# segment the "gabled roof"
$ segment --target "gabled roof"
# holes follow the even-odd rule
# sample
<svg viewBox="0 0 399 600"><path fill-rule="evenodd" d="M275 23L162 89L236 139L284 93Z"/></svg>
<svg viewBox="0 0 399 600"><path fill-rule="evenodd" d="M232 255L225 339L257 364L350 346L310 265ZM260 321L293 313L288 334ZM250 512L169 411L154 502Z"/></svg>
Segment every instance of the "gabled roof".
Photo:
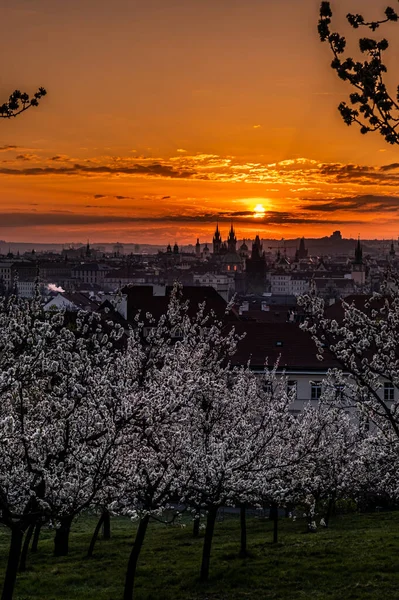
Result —
<svg viewBox="0 0 399 600"><path fill-rule="evenodd" d="M72 304L78 310L84 310L93 312L97 311L99 307L98 303L92 300L87 296L79 292L62 292L64 293L59 293L51 300L45 305L48 307L58 299L60 300L60 307L63 303L65 307L70 309Z"/></svg>
<svg viewBox="0 0 399 600"><path fill-rule="evenodd" d="M267 323L239 322L233 326L238 334L246 334L243 340L239 341L237 353L232 358L233 364L245 364L249 359L252 368L263 368L267 359L269 367L274 365L278 360L280 369L300 370L304 371L309 370L325 371L330 368L339 366L326 350L323 361L317 360L317 353L315 344L309 333L302 331L297 323Z"/></svg>
<svg viewBox="0 0 399 600"><path fill-rule="evenodd" d="M122 289L122 293L127 295L127 320L131 323L136 315L140 310L143 315L150 313L157 320L166 313L173 286L166 287L164 296L154 296L152 286L127 286ZM206 303L206 309L214 311L218 319L226 320L225 312L227 306L226 302L213 287L183 286L182 291L182 301L189 301L189 315L194 316L198 310L198 305L204 302ZM238 320L237 315L229 313L227 320Z"/></svg>
<svg viewBox="0 0 399 600"><path fill-rule="evenodd" d="M343 302L350 305L354 304L354 307L366 314L371 315L371 310L379 310L384 306L386 299L384 298L379 298L375 299L372 294L364 295L356 294L352 294L326 308L325 313L328 318L337 320L339 322L343 319L344 313ZM369 307L366 305L370 303Z"/></svg>

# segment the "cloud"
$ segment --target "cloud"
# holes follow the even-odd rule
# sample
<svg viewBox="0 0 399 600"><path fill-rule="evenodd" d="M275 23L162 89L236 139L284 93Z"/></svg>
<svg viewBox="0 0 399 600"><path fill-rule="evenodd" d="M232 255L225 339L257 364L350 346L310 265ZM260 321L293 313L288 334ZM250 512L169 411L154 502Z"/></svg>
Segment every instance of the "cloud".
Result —
<svg viewBox="0 0 399 600"><path fill-rule="evenodd" d="M321 163L316 160L303 157L288 158L279 162L271 163L240 161L234 156L222 156L215 154L198 153L193 155L178 153L168 159L159 158L119 156L105 156L88 158L74 164L66 155L57 154L39 164L31 165L0 163L0 175L25 177L42 176L70 176L90 178L97 177L107 178L130 177L198 180L196 181L247 184L260 184L278 192L285 186L289 186L299 199L309 189L308 195L316 188L320 190L329 185L347 186L343 193L354 194L353 186L384 186L399 187L399 162L376 167L364 165L333 163ZM108 197L117 200L134 200L134 197L120 195L98 194L95 198ZM27 154L20 154L18 160L34 160ZM170 199L166 195L162 200Z"/></svg>
<svg viewBox="0 0 399 600"><path fill-rule="evenodd" d="M16 156L16 160L26 161L37 160L38 158L38 156L33 154L26 153L24 154L20 154Z"/></svg>
<svg viewBox="0 0 399 600"><path fill-rule="evenodd" d="M399 196L362 195L357 196L334 198L327 201L323 200L310 200L302 206L302 209L312 212L327 212L329 213L345 211L354 211L364 213L399 212Z"/></svg>
<svg viewBox="0 0 399 600"><path fill-rule="evenodd" d="M119 223L134 224L142 223L150 225L164 223L186 224L191 223L212 223L216 222L230 224L231 218L235 218L235 223L248 225L251 221L248 216L253 215L252 211L241 211L237 213L215 212L196 215L177 215L173 214L162 216L152 217L128 215L112 215L73 213L68 211L55 210L44 213L34 212L18 212L0 213L1 228L17 228L55 226L77 226ZM256 219L257 226L264 225L277 225L311 223L316 224L325 223L326 219L318 218L309 218L304 214L293 215L291 212L267 212L263 218ZM344 221L327 219L330 224L357 223L357 221Z"/></svg>
<svg viewBox="0 0 399 600"><path fill-rule="evenodd" d="M0 152L5 152L14 151L18 149L19 147L15 145L2 145L4 146L0 146Z"/></svg>
<svg viewBox="0 0 399 600"><path fill-rule="evenodd" d="M163 200L169 199L172 197L170 196L164 196L160 199Z"/></svg>
<svg viewBox="0 0 399 600"><path fill-rule="evenodd" d="M153 163L148 165L138 164L134 164L131 166L122 166L112 167L105 165L98 166L75 164L71 166L57 167L43 166L45 167L34 167L22 169L0 168L0 174L8 175L27 176L66 175L73 175L90 176L106 174L113 175L120 175L143 176L173 178L189 178L196 174L191 170L180 170L167 164Z"/></svg>
<svg viewBox="0 0 399 600"><path fill-rule="evenodd" d="M63 155L59 154L50 158L49 160L54 162L67 161L69 160L69 157L67 155Z"/></svg>
<svg viewBox="0 0 399 600"><path fill-rule="evenodd" d="M399 174L392 173L388 174L388 172L397 169L399 165L396 163L379 167L374 167L363 165L348 164L344 165L339 163L320 164L320 176L326 176L331 180L341 183L353 183L363 185L374 185L395 186L399 186Z"/></svg>
<svg viewBox="0 0 399 600"><path fill-rule="evenodd" d="M118 200L122 200L129 199L133 200L135 199L134 197L119 195L98 194L97 194L96 194L92 196L96 199L109 198L113 198Z"/></svg>
<svg viewBox="0 0 399 600"><path fill-rule="evenodd" d="M380 170L384 172L397 169L399 168L399 163L391 163L393 164L384 165L380 167Z"/></svg>

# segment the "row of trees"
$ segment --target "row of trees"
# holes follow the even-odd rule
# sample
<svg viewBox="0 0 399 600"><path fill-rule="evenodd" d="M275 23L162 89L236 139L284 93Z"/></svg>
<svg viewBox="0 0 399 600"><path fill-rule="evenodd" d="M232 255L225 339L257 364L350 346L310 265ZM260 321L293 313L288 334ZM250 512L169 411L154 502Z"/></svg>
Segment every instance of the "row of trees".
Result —
<svg viewBox="0 0 399 600"><path fill-rule="evenodd" d="M171 503L183 505L191 511L196 524L201 513L207 515L200 578L208 578L213 533L218 508L229 504L244 508L249 505L287 506L309 499L333 501L343 495L359 498L367 493L396 499L397 440L387 424L371 413L367 415L379 426L371 432L348 414L345 398L354 399L355 382L349 383L341 372L332 372L326 381L321 405L305 407L298 417L289 412L293 399L284 376L277 373L277 366L265 369L263 377L255 376L248 366L233 369L229 363L239 340L233 329L226 329L203 305L191 319L186 304L182 303L178 287L174 290L167 312L144 337L144 326L138 314L135 327L129 332L95 314L44 313L38 296L31 301L10 297L0 303L0 522L10 530L11 542L2 600L11 599L22 552L24 560L33 529L51 519L56 524L54 554L67 555L70 526L75 517L90 507L103 512L102 521L111 513L140 519L127 570L124 599L132 599L138 559L150 518L159 518ZM309 296L309 314L320 308L317 300ZM246 552L245 521L243 517L242 554Z"/></svg>

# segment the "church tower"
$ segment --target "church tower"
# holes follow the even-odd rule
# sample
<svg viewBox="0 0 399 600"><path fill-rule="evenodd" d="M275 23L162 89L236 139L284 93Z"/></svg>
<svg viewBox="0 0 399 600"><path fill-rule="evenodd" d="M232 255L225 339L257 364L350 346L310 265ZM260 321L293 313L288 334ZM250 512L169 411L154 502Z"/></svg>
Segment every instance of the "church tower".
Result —
<svg viewBox="0 0 399 600"><path fill-rule="evenodd" d="M390 250L389 253L389 258L390 262L393 262L395 259L396 251L395 253L394 243L392 239Z"/></svg>
<svg viewBox="0 0 399 600"><path fill-rule="evenodd" d="M363 252L362 247L360 242L360 238L359 238L356 246L354 260L352 263L352 278L356 285L360 286L364 286L365 282L365 267L363 263Z"/></svg>
<svg viewBox="0 0 399 600"><path fill-rule="evenodd" d="M199 240L199 238L197 238L197 242L195 246L195 253L197 258L200 258L201 256L201 248Z"/></svg>
<svg viewBox="0 0 399 600"><path fill-rule="evenodd" d="M259 235L256 235L256 237L252 247L251 259L254 260L260 260L262 256L262 253L263 247L260 241Z"/></svg>
<svg viewBox="0 0 399 600"><path fill-rule="evenodd" d="M259 236L257 235L252 245L251 257L246 260L246 285L247 293L263 294L266 290L266 273L267 267L265 258L263 252L263 248Z"/></svg>
<svg viewBox="0 0 399 600"><path fill-rule="evenodd" d="M213 254L215 255L219 255L221 250L222 244L222 239L219 231L218 224L217 224L215 232L213 239Z"/></svg>
<svg viewBox="0 0 399 600"><path fill-rule="evenodd" d="M234 231L233 224L231 224L231 228L228 237L227 241L228 251L230 253L236 253L236 249L237 239Z"/></svg>
<svg viewBox="0 0 399 600"><path fill-rule="evenodd" d="M298 259L299 260L306 259L308 256L308 251L305 247L305 240L303 236L300 241L299 248L297 251L296 256Z"/></svg>

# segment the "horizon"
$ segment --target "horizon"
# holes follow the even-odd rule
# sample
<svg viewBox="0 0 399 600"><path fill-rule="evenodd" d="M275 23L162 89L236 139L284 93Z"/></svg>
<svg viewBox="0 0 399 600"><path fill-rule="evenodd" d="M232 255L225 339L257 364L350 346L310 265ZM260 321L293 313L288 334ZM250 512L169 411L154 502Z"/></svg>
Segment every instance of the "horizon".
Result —
<svg viewBox="0 0 399 600"><path fill-rule="evenodd" d="M0 255L1 253L1 246L26 246L33 249L36 246L49 246L63 248L77 248L86 246L88 242L90 247L109 246L120 244L123 246L148 246L156 248L165 248L169 244L159 243L153 243L134 241L125 242L122 240L100 241L92 240L84 240L61 242L57 241L35 242L31 240L25 240L21 241L0 239ZM265 242L282 243L284 245L272 249L284 248L289 249L295 248L285 244L294 241L298 242L302 237L307 241L311 242L332 238L332 234L318 237L308 237L301 236L286 238L270 238L259 236L262 243ZM357 243L360 238L361 243L378 242L389 244L394 243L399 245L399 235L395 238L370 238L348 237L341 236L340 241ZM177 243L180 248L195 248L196 243L196 239L191 242L185 243L180 243L179 240L174 240L168 243ZM212 238L209 239L199 240L201 246L207 245L212 248ZM256 238L245 238L238 235L237 240L238 245L244 241L251 242Z"/></svg>
<svg viewBox="0 0 399 600"><path fill-rule="evenodd" d="M399 152L376 133L362 137L356 127L346 127L336 109L340 101L346 100L351 90L330 68L331 57L327 46L320 43L317 31L319 1L248 0L245 5L228 2L152 0L120 0L100 8L93 0L71 0L66 7L47 0L17 0L3 9L0 30L5 47L13 47L13 62L3 65L0 100L19 88L32 93L42 84L49 92L39 105L18 118L0 122L0 238L66 244L89 238L96 241L167 245L177 239L184 246L197 238L212 239L215 221L227 229L232 219L241 238L250 239L257 234L266 239L325 236L337 228L345 238L396 239L399 231ZM384 31L391 44L386 57L389 85L399 53L396 24L388 23ZM385 7L385 1L351 0L349 9L379 16ZM334 28L348 34L345 17L348 7L334 1ZM348 35L350 49L355 41Z"/></svg>

